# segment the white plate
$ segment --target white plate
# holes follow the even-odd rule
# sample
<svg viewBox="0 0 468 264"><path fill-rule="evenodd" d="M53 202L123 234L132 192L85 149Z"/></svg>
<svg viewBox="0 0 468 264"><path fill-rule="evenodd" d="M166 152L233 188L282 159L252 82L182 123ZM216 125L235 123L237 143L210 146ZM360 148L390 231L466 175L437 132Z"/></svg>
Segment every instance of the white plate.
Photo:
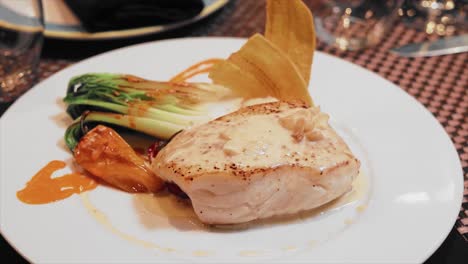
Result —
<svg viewBox="0 0 468 264"><path fill-rule="evenodd" d="M453 226L462 198L463 183L460 162L450 139L433 116L415 100L393 84L370 72L349 63L319 52L315 55L310 93L317 104L333 117L333 124L363 163L363 169L371 184L368 196L340 210L295 222L266 226L231 232L190 231L175 227L160 228L149 225L139 215L135 198L131 195L101 186L88 194L91 202L109 218L114 230L101 224L85 208L82 197L75 195L61 202L37 206L25 205L16 199L16 191L22 188L34 173L52 159L70 160L71 156L63 147L62 137L67 119L59 99L64 96L67 83L72 76L89 72L114 72L129 73L156 80L166 80L186 67L204 59L227 56L241 46L244 39L202 38L163 41L138 45L106 53L81 62L62 71L39 84L14 103L0 120L1 233L20 253L33 262L120 262L124 263L181 261L200 262L348 262L361 263L366 262L409 263L422 262L436 250ZM367 209L359 213L356 206L368 203ZM157 249L155 245L175 249L171 251ZM133 243L122 236L132 237Z"/></svg>

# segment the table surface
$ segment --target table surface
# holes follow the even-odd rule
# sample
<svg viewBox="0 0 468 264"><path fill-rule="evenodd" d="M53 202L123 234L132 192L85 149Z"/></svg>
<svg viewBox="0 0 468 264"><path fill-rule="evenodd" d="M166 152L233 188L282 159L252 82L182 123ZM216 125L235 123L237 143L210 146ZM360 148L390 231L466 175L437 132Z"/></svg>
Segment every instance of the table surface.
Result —
<svg viewBox="0 0 468 264"><path fill-rule="evenodd" d="M319 42L317 49L352 62L370 70L391 81L403 89L418 100L437 118L451 138L460 156L463 168L465 180L465 197L461 206L459 217L449 235L436 252L425 263L461 263L468 260L468 148L467 144L468 132L468 53L425 58L402 58L388 52L390 48L413 42L418 42L436 37L409 28L401 22L396 22L392 30L379 45L364 50L352 52L339 50ZM197 23L171 32L128 39L98 41L94 42L84 41L70 41L46 39L44 45L39 68L40 80L44 79L56 72L82 59L113 49L133 44L161 39L187 37L210 36L248 37L257 32L263 32L265 17L265 11L264 1L252 0L237 1L233 0L224 8L212 16ZM14 263L26 262L0 235L0 253L1 259L7 259ZM0 104L0 117L4 113L11 104ZM305 2L309 5L314 1L310 0Z"/></svg>

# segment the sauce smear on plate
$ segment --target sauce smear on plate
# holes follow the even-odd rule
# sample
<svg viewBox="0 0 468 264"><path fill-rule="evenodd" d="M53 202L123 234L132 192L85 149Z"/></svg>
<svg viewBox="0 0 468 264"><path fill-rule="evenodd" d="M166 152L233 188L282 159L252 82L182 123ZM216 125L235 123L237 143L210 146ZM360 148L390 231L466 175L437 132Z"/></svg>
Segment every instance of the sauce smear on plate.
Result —
<svg viewBox="0 0 468 264"><path fill-rule="evenodd" d="M29 204L44 204L62 200L76 193L77 194L96 188L98 184L94 180L84 175L77 173L72 173L64 175L60 177L52 178L52 174L56 171L65 168L66 162L55 160L50 162L44 167L27 183L25 188L17 192L17 198L23 202Z"/></svg>

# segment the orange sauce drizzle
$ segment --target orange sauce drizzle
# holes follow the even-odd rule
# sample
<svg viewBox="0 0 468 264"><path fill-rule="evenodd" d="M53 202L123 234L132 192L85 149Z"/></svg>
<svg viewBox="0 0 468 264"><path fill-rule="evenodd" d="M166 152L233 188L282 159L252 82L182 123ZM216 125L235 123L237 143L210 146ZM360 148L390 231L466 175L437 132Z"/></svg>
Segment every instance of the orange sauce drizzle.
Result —
<svg viewBox="0 0 468 264"><path fill-rule="evenodd" d="M50 178L55 171L65 168L66 162L55 160L50 162L44 167L27 183L25 188L17 192L17 198L23 202L29 204L44 204L62 200L76 193L77 194L96 188L98 184L92 179L84 175L76 173L67 174L60 177Z"/></svg>
<svg viewBox="0 0 468 264"><path fill-rule="evenodd" d="M184 82L193 77L200 74L209 73L209 72L214 65L219 62L223 60L221 59L209 59L200 62L192 66L183 71L172 78L171 78L169 82L176 83L180 82Z"/></svg>

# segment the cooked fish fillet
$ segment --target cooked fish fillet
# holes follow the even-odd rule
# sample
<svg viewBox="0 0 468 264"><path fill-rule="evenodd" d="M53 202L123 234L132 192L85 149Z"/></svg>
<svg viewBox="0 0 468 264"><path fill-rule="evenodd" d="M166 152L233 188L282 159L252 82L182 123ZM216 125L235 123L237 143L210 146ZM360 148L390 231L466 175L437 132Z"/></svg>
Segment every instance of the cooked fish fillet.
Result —
<svg viewBox="0 0 468 264"><path fill-rule="evenodd" d="M194 210L202 222L212 224L234 224L279 215L291 214L320 206L342 195L350 190L353 180L358 174L360 163L353 155L347 145L328 124L328 116L316 108L309 108L301 103L281 102L274 102L246 107L210 122L181 132L152 160L152 169L159 176L165 180L176 184L190 197Z"/></svg>

